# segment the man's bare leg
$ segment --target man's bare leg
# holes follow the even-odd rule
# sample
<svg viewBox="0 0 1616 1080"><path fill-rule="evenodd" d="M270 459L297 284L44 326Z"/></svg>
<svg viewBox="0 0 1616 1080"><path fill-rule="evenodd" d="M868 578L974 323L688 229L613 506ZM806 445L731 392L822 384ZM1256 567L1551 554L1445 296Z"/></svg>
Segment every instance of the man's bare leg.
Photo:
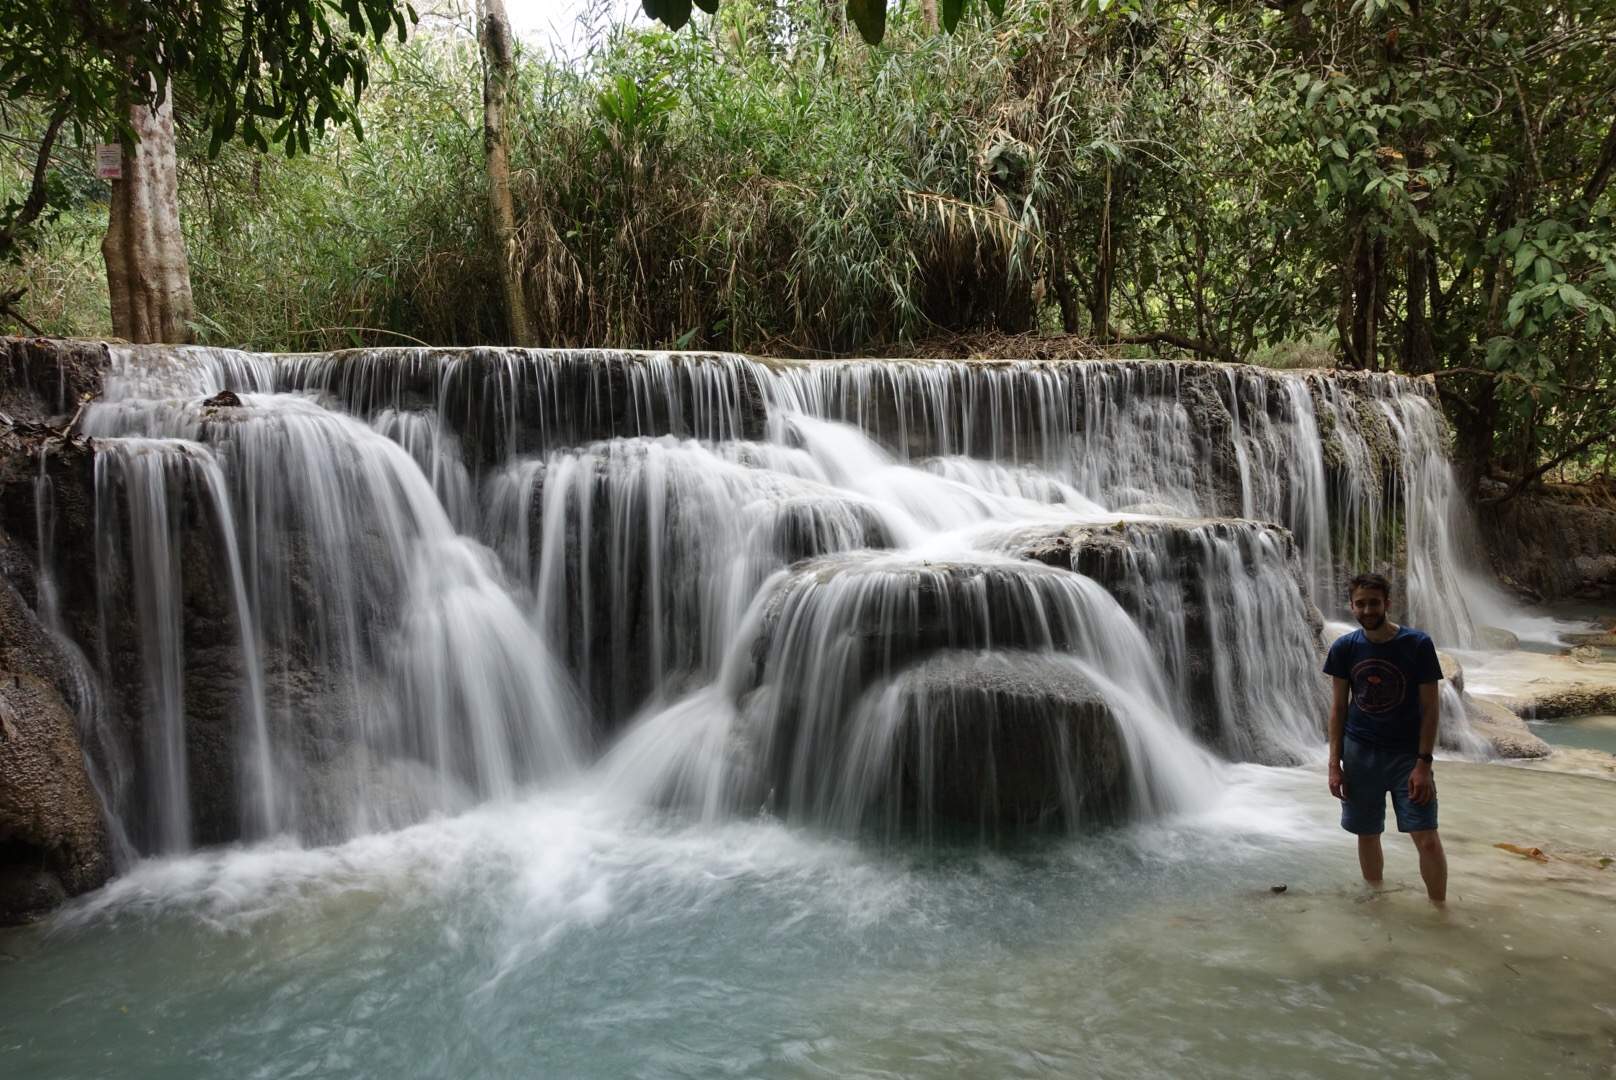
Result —
<svg viewBox="0 0 1616 1080"><path fill-rule="evenodd" d="M1380 834L1373 835L1359 835L1358 840L1358 856L1363 879L1373 887L1378 888L1382 886L1384 861Z"/></svg>
<svg viewBox="0 0 1616 1080"><path fill-rule="evenodd" d="M1429 899L1434 903L1440 904L1445 903L1447 879L1447 865L1444 851L1436 829L1413 832L1409 834L1418 851L1421 876L1426 886Z"/></svg>

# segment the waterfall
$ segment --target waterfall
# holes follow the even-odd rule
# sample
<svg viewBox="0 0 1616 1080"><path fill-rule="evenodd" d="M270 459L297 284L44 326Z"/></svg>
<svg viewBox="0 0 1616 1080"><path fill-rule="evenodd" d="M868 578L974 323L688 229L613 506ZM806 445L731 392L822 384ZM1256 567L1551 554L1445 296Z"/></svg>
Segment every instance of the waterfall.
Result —
<svg viewBox="0 0 1616 1080"><path fill-rule="evenodd" d="M287 356L198 348L117 348L103 395L82 417L95 446L95 616L71 618L48 587L41 602L94 677L79 706L110 815L140 853L288 834L319 843L565 782L710 818L761 811L849 833L1001 836L1026 828L1081 829L1195 809L1217 793L1221 762L1300 763L1319 754L1325 708L1319 615L1342 611L1341 583L1357 569L1406 566L1408 616L1447 644L1466 644L1503 610L1464 562L1462 515L1430 389L1409 379L1169 362L767 362L727 354L515 349L383 349ZM42 484L38 529L44 554L53 510Z"/></svg>

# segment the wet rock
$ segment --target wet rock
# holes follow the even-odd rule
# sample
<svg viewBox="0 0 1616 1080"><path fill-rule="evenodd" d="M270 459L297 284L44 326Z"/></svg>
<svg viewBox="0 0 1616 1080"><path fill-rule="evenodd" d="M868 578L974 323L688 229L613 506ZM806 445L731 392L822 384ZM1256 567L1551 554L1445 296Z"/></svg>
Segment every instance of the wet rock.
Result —
<svg viewBox="0 0 1616 1080"><path fill-rule="evenodd" d="M1574 646L1589 646L1597 648L1616 648L1616 632L1607 630L1593 633L1575 633L1562 635L1562 639L1566 644Z"/></svg>
<svg viewBox="0 0 1616 1080"><path fill-rule="evenodd" d="M760 439L767 427L762 364L737 355L713 353L663 353L597 349L375 348L289 358L277 380L288 389L319 390L360 416L372 417L384 411L433 407L464 439L464 460L486 466L522 455L618 437L668 435L706 439Z"/></svg>
<svg viewBox="0 0 1616 1080"><path fill-rule="evenodd" d="M69 682L56 647L10 582L0 579L0 743L0 925L40 916L65 898L99 886L111 873L111 860L100 807L86 768L75 717L57 684Z"/></svg>
<svg viewBox="0 0 1616 1080"><path fill-rule="evenodd" d="M1443 679L1449 683L1457 692L1463 693L1464 687L1464 676L1463 669L1458 660L1449 653L1439 650L1437 654Z"/></svg>
<svg viewBox="0 0 1616 1080"><path fill-rule="evenodd" d="M225 389L201 402L204 407L217 408L238 408L243 404L239 396L233 390Z"/></svg>
<svg viewBox="0 0 1616 1080"><path fill-rule="evenodd" d="M1616 685L1591 684L1553 687L1537 692L1531 692L1511 702L1512 708L1520 714L1537 719L1551 719L1616 713Z"/></svg>
<svg viewBox="0 0 1616 1080"><path fill-rule="evenodd" d="M34 610L40 601L35 503L40 491L47 492L61 528L45 538L80 567L93 565L90 486L93 455L84 441L12 428L0 431L0 924L41 916L64 899L99 886L111 873L112 863L101 808L88 772L75 711L82 688L69 657L41 623ZM83 574L59 584L62 599L93 598L93 575ZM71 394L82 388L64 375L67 390L58 404L72 404ZM88 378L88 369L74 369Z"/></svg>
<svg viewBox="0 0 1616 1080"><path fill-rule="evenodd" d="M736 692L748 700L746 724L757 744L761 771L776 778L781 806L822 819L832 814L843 789L843 754L855 754L846 768L862 767L863 754L849 750L861 736L860 702L909 670L901 686L938 684L960 675L947 665L926 667L931 657L990 649L1058 652L1077 649L1108 625L1091 586L1065 571L985 554L980 562L931 562L893 553L850 553L799 563L768 599L751 652L751 668L740 673ZM970 671L981 689L970 701L978 711L1010 700L1011 672L988 690L985 681L996 668L986 661ZM1032 751L1018 745L1012 760ZM953 761L950 774L966 766Z"/></svg>
<svg viewBox="0 0 1616 1080"><path fill-rule="evenodd" d="M891 715L880 720L891 724L890 741L879 744L887 765L880 800L907 820L925 823L930 817L978 827L1057 825L1065 828L1116 820L1128 808L1127 757L1115 715L1096 687L1068 662L1056 657L1016 653L949 652L937 654L899 676L890 692L877 692Z"/></svg>
<svg viewBox="0 0 1616 1080"><path fill-rule="evenodd" d="M99 395L109 362L106 342L69 339L0 337L0 420L59 426L73 415L82 401Z"/></svg>
<svg viewBox="0 0 1616 1080"><path fill-rule="evenodd" d="M1083 574L1102 585L1139 624L1201 736L1234 759L1297 764L1293 750L1281 749L1273 731L1294 724L1296 702L1312 702L1320 724L1327 710L1323 680L1317 675L1322 619L1306 595L1294 542L1287 529L1239 519L1119 520L1113 522L1030 528L1007 535L1002 548L1020 557Z"/></svg>
<svg viewBox="0 0 1616 1080"><path fill-rule="evenodd" d="M768 545L784 563L792 563L845 550L888 548L894 542L885 523L872 507L835 494L822 496L801 496L778 502L770 508L767 522L762 526L768 537Z"/></svg>
<svg viewBox="0 0 1616 1080"><path fill-rule="evenodd" d="M1596 499L1579 498L1569 489L1520 494L1506 501L1486 503L1478 518L1483 546L1500 580L1517 594L1535 603L1572 598L1607 601L1616 598L1616 509L1600 502L1604 493L1595 492ZM1487 499L1504 493L1502 484L1484 482L1480 496Z"/></svg>
<svg viewBox="0 0 1616 1080"><path fill-rule="evenodd" d="M1488 626L1476 626L1476 632L1478 643L1485 649L1500 651L1512 651L1520 648L1519 637L1512 632L1501 628Z"/></svg>
<svg viewBox="0 0 1616 1080"><path fill-rule="evenodd" d="M1526 722L1509 708L1495 701L1467 696L1465 700L1466 713L1473 731L1490 742L1498 756L1505 758L1539 758L1548 756L1551 751L1549 745L1531 731Z"/></svg>
<svg viewBox="0 0 1616 1080"><path fill-rule="evenodd" d="M883 676L936 649L1015 648L1068 648L1082 629L1072 621L1054 617L1072 608L1073 580L1053 568L984 555L982 562L928 561L899 554L856 552L800 562L782 587L770 599L753 654L761 666L797 658L777 653L792 634L835 634L848 673L860 675L858 686L867 682L866 675Z"/></svg>

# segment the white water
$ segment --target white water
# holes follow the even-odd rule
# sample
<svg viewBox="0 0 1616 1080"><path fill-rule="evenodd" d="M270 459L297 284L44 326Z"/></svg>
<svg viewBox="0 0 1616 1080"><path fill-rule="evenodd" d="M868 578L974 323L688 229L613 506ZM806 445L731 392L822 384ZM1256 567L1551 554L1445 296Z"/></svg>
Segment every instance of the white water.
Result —
<svg viewBox="0 0 1616 1080"><path fill-rule="evenodd" d="M1611 875L1583 854L1609 848L1616 784L1459 763L1444 767L1444 809L1467 823L1447 839L1454 870L1451 911L1434 913L1419 894L1412 847L1388 843L1388 891L1372 897L1353 884L1352 857L1317 771L1227 766L1216 799L1201 812L1022 851L882 851L763 819L696 825L603 801L594 782L314 850L283 842L149 860L40 928L0 933L0 1069L39 1080L192 1076L914 1077L1088 1075L1252 1077L1607 1075L1616 1004L1616 931L1610 926ZM1498 840L1544 848L1554 861L1542 865L1492 848Z"/></svg>
<svg viewBox="0 0 1616 1080"><path fill-rule="evenodd" d="M229 1075L847 1076L1528 1074L1600 1074L1616 1035L1609 875L1590 854L1609 847L1608 782L1443 762L1443 803L1457 919L1426 910L1408 846L1388 843L1389 893L1362 897L1318 770L1275 768L1321 757L1324 709L1317 620L1345 573L1409 545L1409 607L1447 646L1509 619L1464 567L1462 529L1434 409L1409 383L1143 365L763 365L735 357L417 350L287 358L145 349L128 354L84 426L97 440L98 636L83 645L85 744L118 841L123 874L38 928L0 936L0 1073L42 1077ZM52 583L93 569L47 564L39 594L48 626L70 638ZM50 485L40 482L39 550L53 551ZM1552 851L1545 867L1492 848L1500 840ZM1457 753L1481 751L1461 722L1443 733ZM1374 446L1408 450L1390 475ZM202 403L230 387L240 406Z"/></svg>
<svg viewBox="0 0 1616 1080"><path fill-rule="evenodd" d="M1321 377L1175 364L758 363L734 356L507 350L395 350L285 357L190 349L127 351L83 429L100 441L103 604L132 600L142 658L118 680L143 698L95 710L96 771L116 777L110 813L143 852L187 850L199 810L191 773L198 762L237 804L235 836L349 837L563 782L604 753L596 778L616 801L686 805L711 822L760 810L840 830L930 831L943 820L994 835L1024 819L1063 825L1168 814L1205 803L1218 758L1291 764L1319 752L1323 705L1309 601L1326 605L1349 565L1380 565L1406 536L1410 615L1456 643L1507 614L1466 568L1438 414L1412 383L1374 376L1345 388ZM1029 708L1048 765L1016 782L1044 794L1027 801L990 779L1026 753L993 711ZM228 647L239 702L198 716L186 704L204 654ZM1121 542L1097 563L1051 568L1026 556L1077 529ZM988 789L975 805L946 795L959 743L987 762ZM222 644L183 624L186 596L210 584ZM1064 712L1075 693L1101 717L1080 747ZM198 739L230 744L230 769L196 756ZM102 617L101 671L113 670L111 630L122 611ZM1229 512L1286 525L1296 540L1249 520L1181 521ZM1401 469L1390 471L1373 445L1397 447ZM229 388L240 405L202 403Z"/></svg>

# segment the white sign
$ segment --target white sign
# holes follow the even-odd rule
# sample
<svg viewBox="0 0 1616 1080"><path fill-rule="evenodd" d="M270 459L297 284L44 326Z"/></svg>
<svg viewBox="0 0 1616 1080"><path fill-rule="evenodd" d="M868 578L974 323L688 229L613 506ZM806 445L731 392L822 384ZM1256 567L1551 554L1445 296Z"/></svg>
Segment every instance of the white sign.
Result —
<svg viewBox="0 0 1616 1080"><path fill-rule="evenodd" d="M99 178L106 179L122 179L122 148L120 144L97 144L96 149L96 173Z"/></svg>

